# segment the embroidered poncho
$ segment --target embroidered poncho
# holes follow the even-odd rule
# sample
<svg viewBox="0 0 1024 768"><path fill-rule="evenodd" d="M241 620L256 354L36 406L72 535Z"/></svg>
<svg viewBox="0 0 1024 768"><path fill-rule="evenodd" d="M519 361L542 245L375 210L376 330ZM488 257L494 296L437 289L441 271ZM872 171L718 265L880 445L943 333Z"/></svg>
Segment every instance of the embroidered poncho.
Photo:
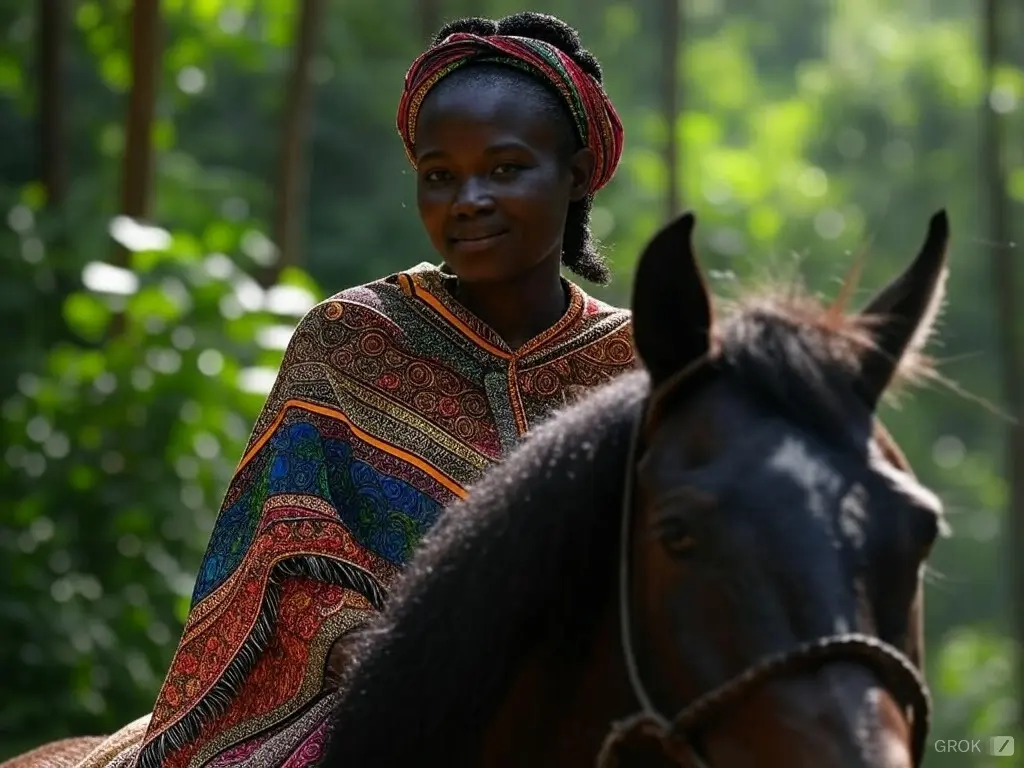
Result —
<svg viewBox="0 0 1024 768"><path fill-rule="evenodd" d="M155 705L137 766L232 766L277 742L275 763L290 766L307 765L317 758L325 708L324 664L331 644L381 606L391 582L442 510L512 448L530 427L583 392L634 366L629 313L598 301L568 282L569 309L557 324L513 353L492 331L451 298L444 281L454 279L429 264L339 293L312 309L294 331L279 374L228 489L195 584L190 615Z"/></svg>

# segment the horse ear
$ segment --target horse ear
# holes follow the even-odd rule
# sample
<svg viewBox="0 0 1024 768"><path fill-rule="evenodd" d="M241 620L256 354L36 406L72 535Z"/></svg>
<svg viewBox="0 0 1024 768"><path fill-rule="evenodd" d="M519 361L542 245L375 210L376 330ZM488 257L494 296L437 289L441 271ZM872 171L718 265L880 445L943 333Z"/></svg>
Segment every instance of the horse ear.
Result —
<svg viewBox="0 0 1024 768"><path fill-rule="evenodd" d="M656 385L706 354L710 347L710 334L713 320L710 298L693 249L692 236L696 221L693 213L685 213L661 229L648 244L640 258L635 275L632 303L634 338L638 354Z"/></svg>
<svg viewBox="0 0 1024 768"><path fill-rule="evenodd" d="M947 260L947 246L949 238L949 224L945 209L932 215L925 240L917 256L907 269L874 297L859 314L868 321L875 348L865 353L862 363L861 383L867 404L874 408L895 375L900 363L906 356L921 352L934 328L946 294Z"/></svg>

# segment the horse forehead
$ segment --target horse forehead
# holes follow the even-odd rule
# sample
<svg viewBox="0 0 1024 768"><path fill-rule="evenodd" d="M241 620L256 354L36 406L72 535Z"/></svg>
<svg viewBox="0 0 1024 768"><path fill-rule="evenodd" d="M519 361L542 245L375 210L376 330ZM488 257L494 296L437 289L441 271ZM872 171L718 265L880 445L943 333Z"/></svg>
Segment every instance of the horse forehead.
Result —
<svg viewBox="0 0 1024 768"><path fill-rule="evenodd" d="M793 434L783 436L765 462L765 470L777 484L788 485L790 493L779 493L780 498L797 496L802 506L836 536L858 549L866 546L868 535L869 473L863 468L858 472L846 456L814 449L809 441ZM771 497L770 488L764 494Z"/></svg>
<svg viewBox="0 0 1024 768"><path fill-rule="evenodd" d="M803 494L806 502L820 504L866 493L865 485L875 491L876 462L871 460L871 442L866 443L864 456L858 456L856 429L852 429L852 439L833 446L826 436L806 431L783 416L768 413L755 401L751 401L729 387L719 387L708 392L689 409L682 409L667 416L653 437L640 463L640 474L657 485L695 484L708 490L762 508L773 501L773 492L790 505L795 501L794 494ZM700 467L687 466L692 446L705 432L714 433L712 457L708 465Z"/></svg>
<svg viewBox="0 0 1024 768"><path fill-rule="evenodd" d="M808 493L826 494L832 496L838 494L846 483L846 477L833 457L821 450L815 450L808 439L798 434L784 433L777 437L767 454L764 466L769 475L787 482Z"/></svg>
<svg viewBox="0 0 1024 768"><path fill-rule="evenodd" d="M783 423L776 422L738 444L734 455L719 468L717 485L740 506L761 510L774 507L785 507L791 514L803 509L830 527L835 524L837 515L852 527L862 528L869 500L878 490L867 462L859 463L855 456L841 450L831 450L819 441L799 430L790 429Z"/></svg>

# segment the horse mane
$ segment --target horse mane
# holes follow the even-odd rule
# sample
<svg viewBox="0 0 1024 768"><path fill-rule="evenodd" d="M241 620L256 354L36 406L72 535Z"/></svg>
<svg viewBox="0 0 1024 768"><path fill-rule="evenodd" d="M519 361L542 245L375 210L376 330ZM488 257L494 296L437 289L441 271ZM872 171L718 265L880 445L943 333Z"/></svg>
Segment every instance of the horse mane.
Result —
<svg viewBox="0 0 1024 768"><path fill-rule="evenodd" d="M861 399L861 366L867 354L877 349L872 332L873 326L885 318L845 313L844 308L859 270L855 267L842 285L837 300L829 306L806 291L801 283L773 284L747 292L732 302L715 302L724 312L714 331L714 357L719 367L743 385L745 391L769 402L778 414L811 432L842 441L850 439L848 431L851 415L861 408L866 419L872 416ZM942 380L930 358L923 353L927 335L913 340L895 370L886 394L890 398L899 390L929 380ZM933 323L925 322L921 327L931 330Z"/></svg>
<svg viewBox="0 0 1024 768"><path fill-rule="evenodd" d="M413 557L388 600L386 608L353 636L324 762L325 766L370 765L380 768L411 764L463 765L522 664L543 641L572 668L579 668L596 626L610 608L617 566L619 521L630 430L651 387L648 373L636 370L607 383L536 428L506 460L490 469L465 499L449 507ZM824 306L804 293L792 290L750 294L735 302L716 325L711 363L753 396L770 400L774 411L800 425L837 439L838 425L850 423L849 402L855 397L859 360L871 343L868 322Z"/></svg>
<svg viewBox="0 0 1024 768"><path fill-rule="evenodd" d="M580 656L612 599L625 462L632 426L650 386L646 372L624 374L538 426L506 460L492 468L471 490L468 498L449 507L418 549L389 597L387 607L352 638L348 667L339 688L343 691L332 717L333 730L324 764L342 766L459 765L473 752L473 736L479 734L524 661L541 641L551 645L569 668L581 664Z"/></svg>

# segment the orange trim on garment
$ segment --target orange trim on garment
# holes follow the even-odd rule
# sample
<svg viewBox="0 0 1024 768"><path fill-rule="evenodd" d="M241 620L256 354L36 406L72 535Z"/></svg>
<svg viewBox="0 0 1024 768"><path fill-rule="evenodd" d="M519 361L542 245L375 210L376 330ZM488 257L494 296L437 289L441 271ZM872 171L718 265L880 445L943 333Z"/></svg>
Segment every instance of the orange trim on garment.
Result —
<svg viewBox="0 0 1024 768"><path fill-rule="evenodd" d="M436 297L424 288L413 279L411 285L414 295L429 305L443 317L447 322L456 327L473 342L495 355L506 360L511 360L515 355L490 343L464 322L447 309Z"/></svg>
<svg viewBox="0 0 1024 768"><path fill-rule="evenodd" d="M357 427L349 417L337 410L295 399L290 399L284 403L275 419L265 432L254 442L253 446L242 458L236 472L245 467L266 443L282 422L288 409L293 407L337 419L345 423L354 434L363 441L420 469L460 498L465 498L468 491L428 462L391 444L374 437Z"/></svg>
<svg viewBox="0 0 1024 768"><path fill-rule="evenodd" d="M517 361L514 357L510 362L507 371L507 383L509 390L509 395L517 429L520 435L525 434L529 428L521 398L518 379L518 368Z"/></svg>
<svg viewBox="0 0 1024 768"><path fill-rule="evenodd" d="M497 357L507 362L506 378L509 398L517 431L521 436L528 431L529 426L522 400L518 378L518 368L517 361L541 348L562 334L577 321L585 309L585 300L581 289L573 283L569 283L570 302L566 312L556 324L514 351L503 349L492 344L450 310L414 275L400 273L399 279L402 289L408 294L420 299L438 313L447 322L456 328L473 343Z"/></svg>
<svg viewBox="0 0 1024 768"><path fill-rule="evenodd" d="M584 303L580 289L574 284L569 282L570 301L567 310L557 323L543 333L526 342L523 346L516 350L515 354L519 358L527 356L550 342L565 332L567 328L577 322L584 308Z"/></svg>

